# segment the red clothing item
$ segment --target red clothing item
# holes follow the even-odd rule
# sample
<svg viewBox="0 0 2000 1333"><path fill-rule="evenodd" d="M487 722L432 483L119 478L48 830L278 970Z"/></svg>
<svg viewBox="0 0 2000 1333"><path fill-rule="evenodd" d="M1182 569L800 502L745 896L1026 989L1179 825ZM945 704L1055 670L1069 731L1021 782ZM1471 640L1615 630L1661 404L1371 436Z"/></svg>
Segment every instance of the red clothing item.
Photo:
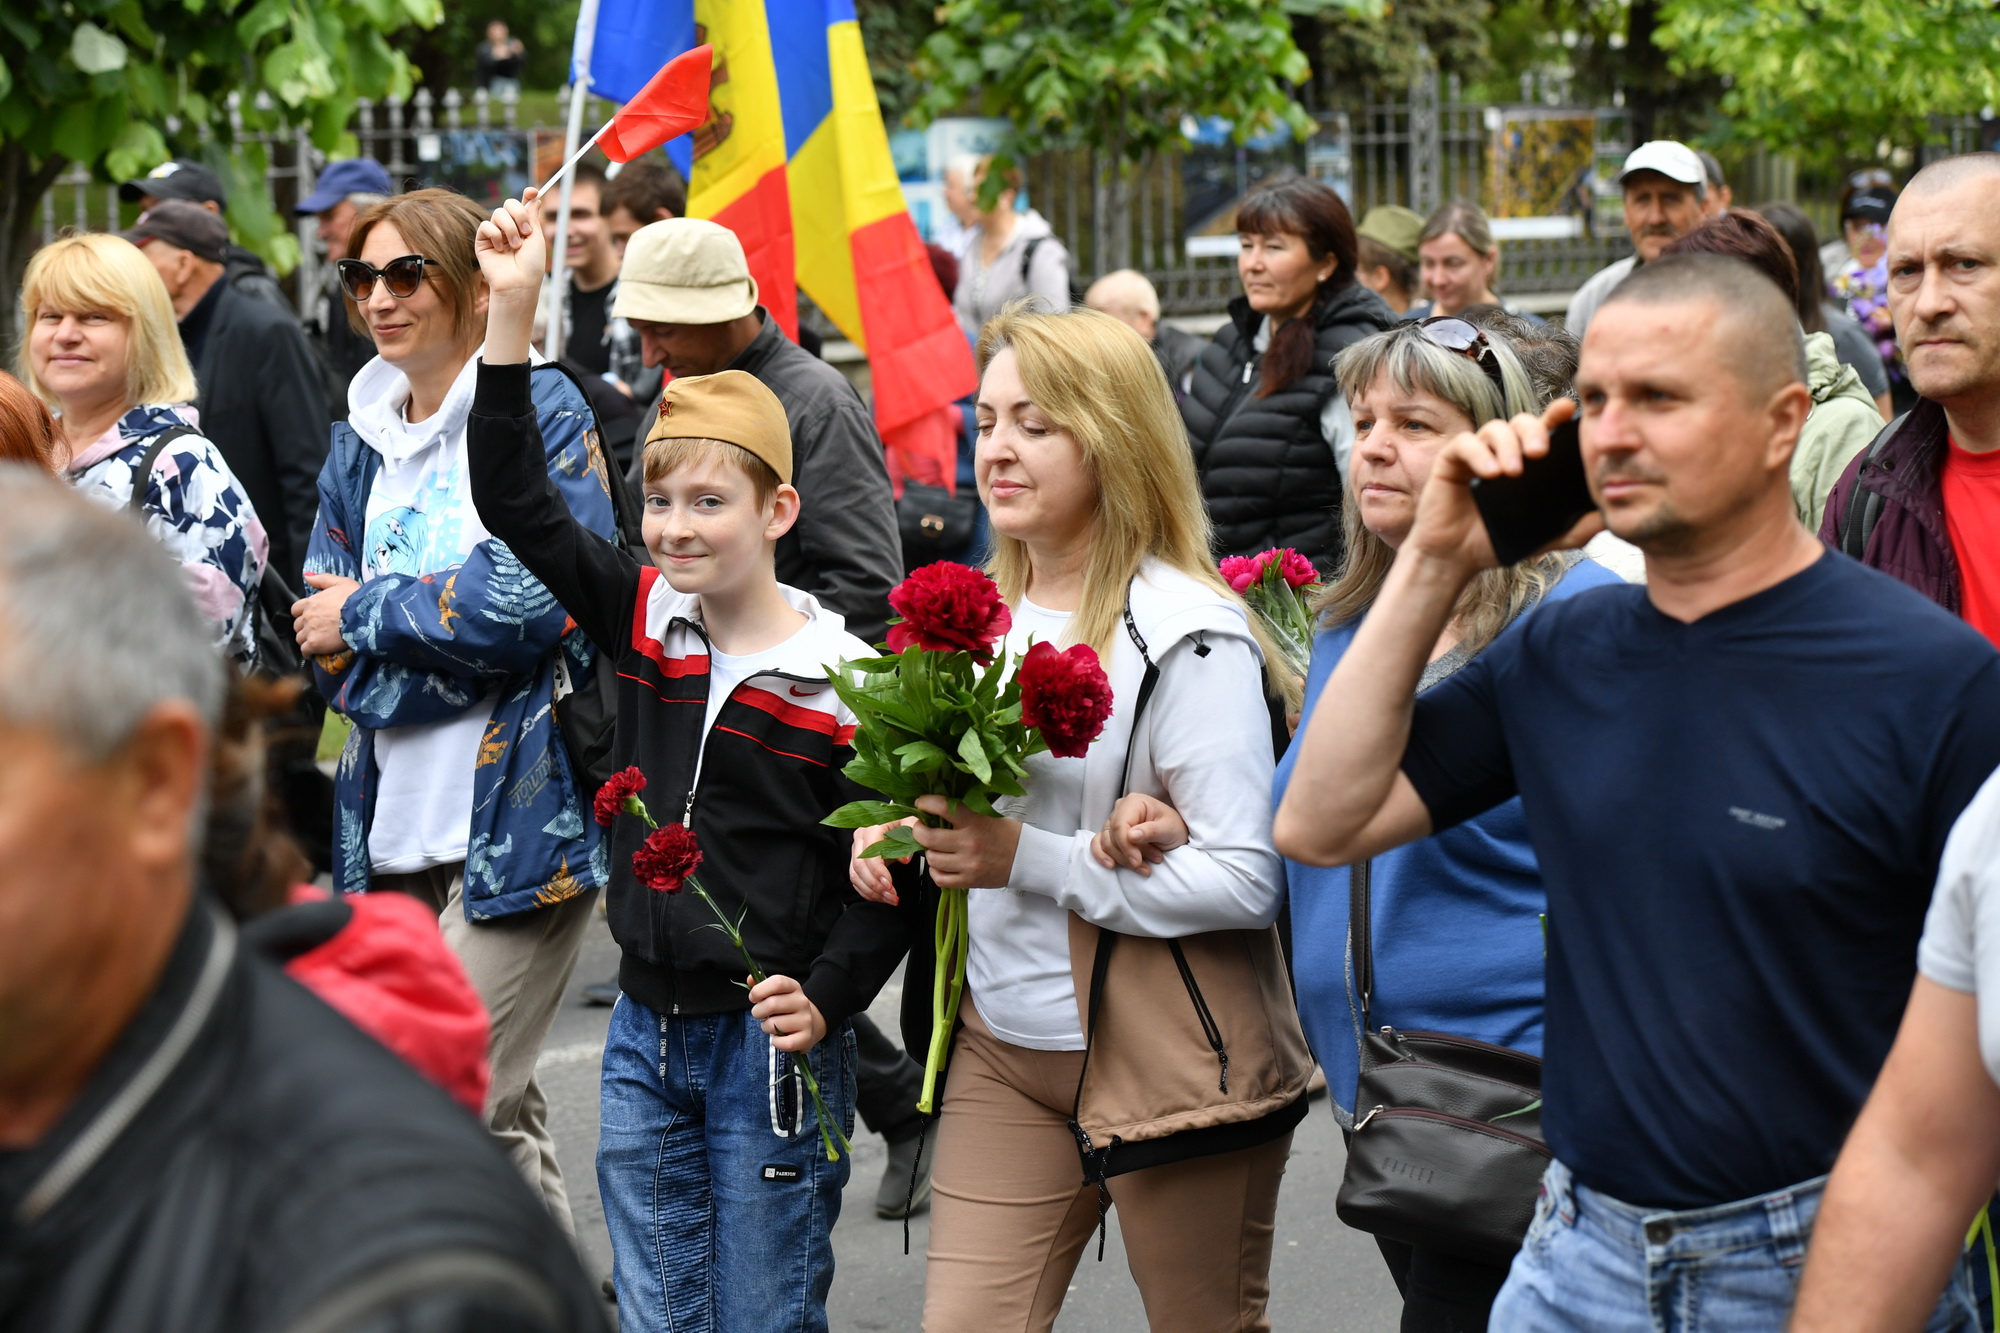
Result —
<svg viewBox="0 0 2000 1333"><path fill-rule="evenodd" d="M435 913L405 894L386 892L346 896L342 901L353 910L348 924L322 943L290 959L286 973L477 1115L482 1116L490 1076L488 1062L489 1018L483 1004L456 957L441 938ZM294 903L327 897L321 890L301 885L293 894Z"/></svg>
<svg viewBox="0 0 2000 1333"><path fill-rule="evenodd" d="M1989 640L2000 646L2000 450L1978 453L1965 450L1947 436L1947 450L1941 478L1941 495L1947 530L1960 573L1962 617Z"/></svg>

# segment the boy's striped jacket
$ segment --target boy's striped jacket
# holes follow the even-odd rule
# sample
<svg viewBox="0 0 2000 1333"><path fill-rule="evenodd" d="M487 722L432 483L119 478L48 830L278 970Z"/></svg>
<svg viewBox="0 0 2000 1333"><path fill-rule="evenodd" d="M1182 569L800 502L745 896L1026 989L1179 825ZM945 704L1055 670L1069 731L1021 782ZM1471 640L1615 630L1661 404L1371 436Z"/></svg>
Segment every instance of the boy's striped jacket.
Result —
<svg viewBox="0 0 2000 1333"><path fill-rule="evenodd" d="M575 522L539 462L542 454L524 366L482 366L468 433L471 490L482 521L554 594L592 641L615 653L618 686L614 763L639 767L648 782L642 798L658 823L687 822L705 854L697 878L728 912L742 912L746 945L767 972L798 978L831 1028L867 1005L904 955L909 935L897 908L861 901L847 879L851 833L818 822L842 803L871 795L844 777L855 722L827 682L826 669L842 658L874 655L809 594L780 586L789 603L810 618L772 665L737 684L707 727L711 651L695 597L676 593L659 573ZM611 830L608 913L621 952L620 985L629 997L663 1014L706 1014L747 1008L742 962L703 904L689 894L658 894L635 881L631 858L648 830L637 816L621 815Z"/></svg>

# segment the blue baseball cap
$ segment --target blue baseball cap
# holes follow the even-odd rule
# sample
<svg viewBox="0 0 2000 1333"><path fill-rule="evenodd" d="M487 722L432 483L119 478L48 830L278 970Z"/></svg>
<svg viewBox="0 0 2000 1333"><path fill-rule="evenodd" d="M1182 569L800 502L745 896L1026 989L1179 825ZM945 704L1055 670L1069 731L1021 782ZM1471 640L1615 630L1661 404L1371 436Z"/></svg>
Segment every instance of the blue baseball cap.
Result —
<svg viewBox="0 0 2000 1333"><path fill-rule="evenodd" d="M397 192L386 169L371 157L332 161L319 175L315 192L295 206L295 213L303 215L320 213L332 208L348 195L355 193L391 195Z"/></svg>

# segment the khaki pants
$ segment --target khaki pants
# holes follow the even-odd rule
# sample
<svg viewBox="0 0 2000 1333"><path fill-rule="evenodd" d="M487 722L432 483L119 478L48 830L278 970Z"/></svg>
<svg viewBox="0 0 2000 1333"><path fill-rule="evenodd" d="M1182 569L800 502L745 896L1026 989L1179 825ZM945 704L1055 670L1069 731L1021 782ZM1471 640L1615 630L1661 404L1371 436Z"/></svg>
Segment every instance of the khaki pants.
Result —
<svg viewBox="0 0 2000 1333"><path fill-rule="evenodd" d="M939 1122L923 1326L927 1333L1044 1333L1051 1329L1080 1256L1098 1225L1097 1189L1084 1186L1077 1144L1068 1124L1084 1053L1037 1051L995 1039L967 996L964 1027L956 1040ZM1263 1146L1131 1172L1109 1181L1131 1274L1138 1285L1152 1333L1212 1333L1268 1330L1267 1303L1276 1203L1290 1144L1290 1134Z"/></svg>
<svg viewBox="0 0 2000 1333"><path fill-rule="evenodd" d="M529 1184L541 1194L550 1212L573 1238L575 1230L547 1118L546 1102L534 1075L535 1065L572 972L596 890L547 907L475 923L465 919L462 862L406 874L373 875L370 889L402 891L439 912L441 935L462 964L490 1014L491 1030L489 1048L490 1082L486 1105L487 1124Z"/></svg>

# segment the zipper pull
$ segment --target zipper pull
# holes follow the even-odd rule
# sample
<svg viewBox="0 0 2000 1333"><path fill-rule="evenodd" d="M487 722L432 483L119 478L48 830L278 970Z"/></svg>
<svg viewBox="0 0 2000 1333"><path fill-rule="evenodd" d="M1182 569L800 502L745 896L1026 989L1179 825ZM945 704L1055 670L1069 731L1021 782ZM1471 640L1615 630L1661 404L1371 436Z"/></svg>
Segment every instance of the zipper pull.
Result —
<svg viewBox="0 0 2000 1333"><path fill-rule="evenodd" d="M1254 363L1246 361L1242 374L1241 383L1244 385L1250 384L1254 366Z"/></svg>
<svg viewBox="0 0 2000 1333"><path fill-rule="evenodd" d="M682 821L683 826L691 830L691 820L696 794L692 787L686 798Z"/></svg>

